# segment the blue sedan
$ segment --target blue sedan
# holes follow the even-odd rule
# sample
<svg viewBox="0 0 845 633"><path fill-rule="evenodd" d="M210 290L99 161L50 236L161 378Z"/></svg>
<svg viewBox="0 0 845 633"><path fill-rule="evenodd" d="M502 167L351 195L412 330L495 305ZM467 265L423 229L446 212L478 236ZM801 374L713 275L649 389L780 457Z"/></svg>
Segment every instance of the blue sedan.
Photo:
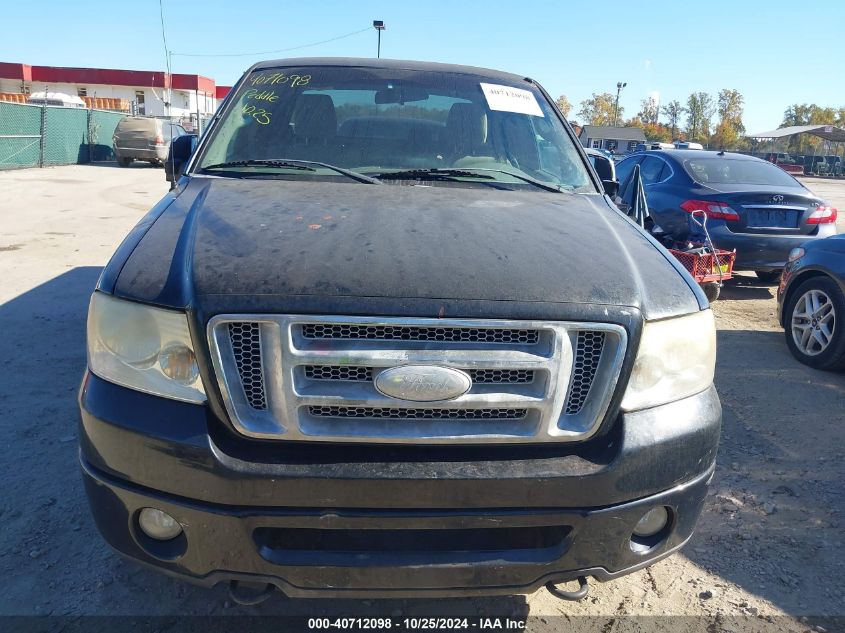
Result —
<svg viewBox="0 0 845 633"><path fill-rule="evenodd" d="M707 228L716 248L737 251L735 270L754 270L762 281L776 284L790 251L810 240L835 235L837 211L780 168L764 160L736 153L693 150L654 150L634 153L616 165L617 176L624 192L635 165L639 165L650 213L655 223L669 241L682 242L700 237L700 231L692 219L693 212L703 212L707 217Z"/></svg>

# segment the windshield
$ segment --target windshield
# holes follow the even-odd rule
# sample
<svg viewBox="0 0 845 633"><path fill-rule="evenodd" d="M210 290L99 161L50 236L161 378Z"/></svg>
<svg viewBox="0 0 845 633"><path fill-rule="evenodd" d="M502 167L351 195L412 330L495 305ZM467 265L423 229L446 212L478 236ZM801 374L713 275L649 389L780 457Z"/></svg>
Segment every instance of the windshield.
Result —
<svg viewBox="0 0 845 633"><path fill-rule="evenodd" d="M723 158L697 158L684 161L684 165L691 178L700 183L769 185L791 187L800 187L796 180L781 169L767 162L755 160Z"/></svg>
<svg viewBox="0 0 845 633"><path fill-rule="evenodd" d="M529 183L533 180L571 191L596 192L584 164L557 116L539 90L527 81L517 86L497 84L480 75L377 68L311 67L264 69L249 75L233 97L197 165L202 173L256 177L341 178L333 166L373 176L408 171L407 179L435 179L419 170L461 170L452 174L436 174L439 179L466 186L494 186L542 191ZM284 167L283 161L311 161L311 170Z"/></svg>

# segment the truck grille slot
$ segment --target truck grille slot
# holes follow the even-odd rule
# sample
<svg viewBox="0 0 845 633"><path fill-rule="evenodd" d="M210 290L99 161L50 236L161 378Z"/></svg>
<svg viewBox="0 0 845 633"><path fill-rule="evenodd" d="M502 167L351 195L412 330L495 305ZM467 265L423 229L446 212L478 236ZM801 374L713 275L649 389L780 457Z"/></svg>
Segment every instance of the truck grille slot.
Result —
<svg viewBox="0 0 845 633"><path fill-rule="evenodd" d="M373 368L360 366L329 366L309 365L304 368L305 377L311 380L344 381L371 381Z"/></svg>
<svg viewBox="0 0 845 633"><path fill-rule="evenodd" d="M359 366L345 366L307 365L304 369L304 376L311 380L344 381L372 381L375 368ZM534 370L510 370L504 369L502 370L467 370L474 383L513 384L530 383L534 380Z"/></svg>
<svg viewBox="0 0 845 633"><path fill-rule="evenodd" d="M527 409L442 409L420 408L386 408L331 406L313 406L309 408L310 414L319 417L352 418L382 418L415 420L419 419L432 420L461 419L465 420L496 419L519 420L527 416Z"/></svg>
<svg viewBox="0 0 845 633"><path fill-rule="evenodd" d="M356 340L388 340L499 343L518 343L530 345L538 344L539 333L534 330L491 328L429 327L399 326L377 326L346 324L314 324L302 325L303 338L312 339Z"/></svg>
<svg viewBox="0 0 845 633"><path fill-rule="evenodd" d="M595 331L578 331L577 341L571 380L569 387L565 412L570 415L576 414L580 411L587 399L599 365L604 344L604 333Z"/></svg>
<svg viewBox="0 0 845 633"><path fill-rule="evenodd" d="M380 529L276 528L262 527L254 530L253 537L259 546L268 548L276 553L310 551L360 554L364 553L445 552L501 551L543 549L561 547L571 530L570 526L538 526L458 529L452 528L408 529Z"/></svg>
<svg viewBox="0 0 845 633"><path fill-rule="evenodd" d="M219 315L210 320L208 331L215 372L233 426L244 435L258 438L301 441L440 444L537 443L576 441L589 438L603 421L616 386L626 349L627 335L623 327L611 324L534 321L273 315ZM468 391L452 399L431 401L426 394L438 394L436 381L416 392L421 400L395 398L375 388L374 379L384 370L408 365L417 367L406 374L413 381L425 375L424 366L450 367L469 373L473 383Z"/></svg>
<svg viewBox="0 0 845 633"><path fill-rule="evenodd" d="M249 405L253 408L261 410L267 408L264 386L261 356L261 346L260 329L257 323L243 322L234 322L229 324L229 334L242 387Z"/></svg>

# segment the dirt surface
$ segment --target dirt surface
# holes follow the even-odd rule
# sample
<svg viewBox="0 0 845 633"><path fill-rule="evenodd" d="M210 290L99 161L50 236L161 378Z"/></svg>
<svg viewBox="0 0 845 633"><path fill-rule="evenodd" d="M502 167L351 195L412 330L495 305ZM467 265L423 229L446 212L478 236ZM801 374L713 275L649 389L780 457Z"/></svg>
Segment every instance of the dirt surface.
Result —
<svg viewBox="0 0 845 633"><path fill-rule="evenodd" d="M84 329L88 297L101 268L124 235L167 189L161 169L72 166L52 169L0 172L0 359L0 423L3 427L0 465L4 483L0 495L0 568L5 582L0 597L0 614L106 615L117 614L306 614L359 615L463 613L533 615L530 628L549 631L560 627L553 615L596 615L611 619L626 614L705 615L729 621L731 616L748 616L746 624L760 621L785 630L806 631L813 625L801 616L845 615L844 501L845 375L814 371L792 360L775 319L774 289L745 274L728 285L716 305L719 348L716 382L724 408L724 428L717 471L701 522L690 544L680 553L645 570L607 584L592 583L589 599L578 604L557 601L544 591L525 597L466 600L300 601L276 597L259 607L237 607L228 602L224 589L202 590L120 560L99 538L89 514L77 466L75 394L85 363ZM808 179L807 184L845 212L845 183Z"/></svg>

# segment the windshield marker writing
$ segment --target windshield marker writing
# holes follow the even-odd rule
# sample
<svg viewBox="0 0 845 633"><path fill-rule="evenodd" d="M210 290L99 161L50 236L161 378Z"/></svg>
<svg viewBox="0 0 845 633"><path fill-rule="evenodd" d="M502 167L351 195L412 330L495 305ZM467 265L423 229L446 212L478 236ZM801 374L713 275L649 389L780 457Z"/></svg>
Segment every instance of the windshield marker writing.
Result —
<svg viewBox="0 0 845 633"><path fill-rule="evenodd" d="M277 101L279 97L274 90L268 90L260 91L254 88L247 91L244 95L246 99L251 99L273 103Z"/></svg>
<svg viewBox="0 0 845 633"><path fill-rule="evenodd" d="M287 84L290 88L308 85L311 79L311 74L301 75L297 74L287 75L283 73L274 73L269 75L262 74L255 77L250 80L251 86L262 85L283 85Z"/></svg>

